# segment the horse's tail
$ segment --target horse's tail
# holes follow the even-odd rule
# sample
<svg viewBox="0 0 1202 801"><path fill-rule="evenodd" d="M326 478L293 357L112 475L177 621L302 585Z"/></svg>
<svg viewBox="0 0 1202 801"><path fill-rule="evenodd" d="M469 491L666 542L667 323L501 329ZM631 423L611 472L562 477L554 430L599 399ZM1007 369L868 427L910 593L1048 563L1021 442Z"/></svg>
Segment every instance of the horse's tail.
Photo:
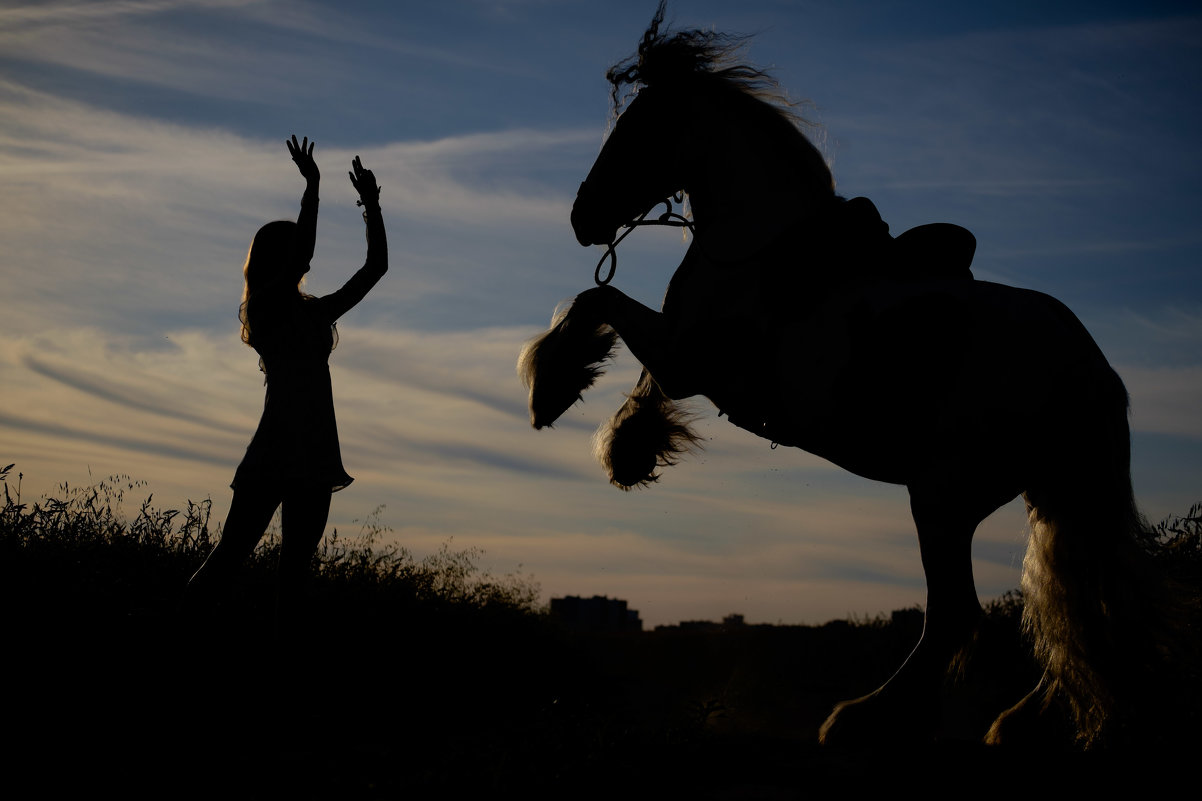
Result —
<svg viewBox="0 0 1202 801"><path fill-rule="evenodd" d="M1130 476L1130 438L1127 420L1128 397L1119 377L1108 369L1094 398L1099 401L1097 416L1084 415L1068 430L1053 435L1059 447L1048 451L1037 478L1024 494L1032 531L1023 566L1024 625L1034 641L1036 654L1045 671L1046 705L1057 697L1066 702L1082 744L1088 747L1119 740L1134 730L1137 716L1146 734L1149 711L1164 707L1171 697L1165 683L1176 669L1174 647L1189 627L1193 603L1169 582L1152 554L1156 538L1136 508Z"/></svg>
<svg viewBox="0 0 1202 801"><path fill-rule="evenodd" d="M568 408L581 399L582 395L604 371L601 365L612 357L617 344L617 333L608 324L587 322L570 314L572 309L570 305L555 314L549 330L526 343L518 357L517 372L529 390L529 407L532 426L536 429L551 426Z"/></svg>
<svg viewBox="0 0 1202 801"><path fill-rule="evenodd" d="M692 415L682 409L680 404L666 396L645 368L636 386L623 405L613 417L599 428L594 439L594 453L607 471L613 485L624 490L653 483L658 479L657 468L674 465L684 453L697 450L700 446L700 438L691 428Z"/></svg>

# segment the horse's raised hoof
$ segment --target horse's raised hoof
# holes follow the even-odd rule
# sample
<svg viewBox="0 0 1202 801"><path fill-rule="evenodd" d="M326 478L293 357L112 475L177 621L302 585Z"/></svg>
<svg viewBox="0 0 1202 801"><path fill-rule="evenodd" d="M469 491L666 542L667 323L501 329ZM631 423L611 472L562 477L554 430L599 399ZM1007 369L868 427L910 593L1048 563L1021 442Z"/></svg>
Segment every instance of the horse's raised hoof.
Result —
<svg viewBox="0 0 1202 801"><path fill-rule="evenodd" d="M611 420L599 429L594 439L594 453L607 472L613 485L624 490L651 485L658 479L657 468L675 464L683 454L700 449L702 440L691 428L692 415L664 394L645 371L635 390Z"/></svg>
<svg viewBox="0 0 1202 801"><path fill-rule="evenodd" d="M659 430L663 428L664 423L656 405L642 403L640 398L632 396L614 418L598 432L595 448L603 466L608 470L611 483L623 490L650 484L657 480L656 470L659 465L660 452L664 450L663 435Z"/></svg>
<svg viewBox="0 0 1202 801"><path fill-rule="evenodd" d="M529 405L532 426L537 429L551 426L565 411L581 399L582 395L604 371L602 365L611 357L616 346L617 333L606 324L591 327L583 326L565 313L550 330L527 343L519 356L518 371L524 382L530 388Z"/></svg>
<svg viewBox="0 0 1202 801"><path fill-rule="evenodd" d="M627 489L652 483L657 480L656 471L658 464L657 453L644 449L623 448L620 444L625 440L617 439L614 446L610 451L610 480L614 485Z"/></svg>

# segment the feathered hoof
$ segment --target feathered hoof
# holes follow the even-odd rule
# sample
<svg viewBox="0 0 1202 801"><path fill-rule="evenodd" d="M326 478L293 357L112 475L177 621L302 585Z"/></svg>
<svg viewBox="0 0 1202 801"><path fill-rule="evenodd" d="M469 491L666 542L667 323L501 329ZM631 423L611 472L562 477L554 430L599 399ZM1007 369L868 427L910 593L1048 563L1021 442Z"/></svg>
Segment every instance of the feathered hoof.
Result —
<svg viewBox="0 0 1202 801"><path fill-rule="evenodd" d="M609 446L607 463L610 473L610 480L614 485L627 489L651 483L657 480L656 469L658 465L658 451L654 448L649 449L644 443L625 436L617 436L615 431L615 435ZM625 424L629 425L638 418L631 418Z"/></svg>
<svg viewBox="0 0 1202 801"><path fill-rule="evenodd" d="M565 312L551 329L527 343L519 356L518 371L529 391L529 407L532 426L537 429L551 426L565 411L581 399L582 395L604 371L601 365L611 357L616 346L617 333L605 323L592 328L582 327Z"/></svg>
<svg viewBox="0 0 1202 801"><path fill-rule="evenodd" d="M674 465L684 453L700 449L700 439L689 427L692 417L664 395L645 374L634 392L609 422L598 430L594 442L594 452L615 487L625 490L646 486L658 480L657 468Z"/></svg>
<svg viewBox="0 0 1202 801"><path fill-rule="evenodd" d="M888 693L879 690L860 698L839 703L820 728L818 739L823 746L839 748L894 748L925 743L932 739L938 722L938 714L936 705L922 705L911 699L904 699L900 702Z"/></svg>
<svg viewBox="0 0 1202 801"><path fill-rule="evenodd" d="M1050 693L1045 692L1042 684L1012 707L1004 712L994 721L984 739L987 745L1021 749L1062 750L1078 746L1076 733L1054 692Z"/></svg>

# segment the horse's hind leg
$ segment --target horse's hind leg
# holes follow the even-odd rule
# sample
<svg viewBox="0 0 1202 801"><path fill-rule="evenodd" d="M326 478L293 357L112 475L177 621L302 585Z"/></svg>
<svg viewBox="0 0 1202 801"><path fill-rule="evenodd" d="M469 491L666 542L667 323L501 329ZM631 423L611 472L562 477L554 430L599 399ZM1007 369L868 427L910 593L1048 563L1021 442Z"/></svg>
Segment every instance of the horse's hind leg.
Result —
<svg viewBox="0 0 1202 801"><path fill-rule="evenodd" d="M1027 748L1063 749L1075 740L1076 734L1066 711L1062 707L1058 682L1045 673L1036 687L1016 704L999 715L990 727L984 739L987 745L1008 745L1021 742Z"/></svg>
<svg viewBox="0 0 1202 801"><path fill-rule="evenodd" d="M932 491L914 485L910 487L911 507L918 533L921 556L927 583L927 607L922 637L901 668L880 688L866 696L839 704L820 729L820 741L827 744L872 741L877 743L913 741L914 736L928 737L937 733L941 720L939 697L951 662L970 640L982 615L974 584L971 561L971 543L977 524L1014 495L1007 493Z"/></svg>
<svg viewBox="0 0 1202 801"><path fill-rule="evenodd" d="M657 480L657 468L675 464L682 454L700 447L699 438L690 427L691 416L682 410L678 403L665 395L645 368L636 386L618 412L598 430L594 444L596 456L608 473L612 484L622 489L645 486Z"/></svg>

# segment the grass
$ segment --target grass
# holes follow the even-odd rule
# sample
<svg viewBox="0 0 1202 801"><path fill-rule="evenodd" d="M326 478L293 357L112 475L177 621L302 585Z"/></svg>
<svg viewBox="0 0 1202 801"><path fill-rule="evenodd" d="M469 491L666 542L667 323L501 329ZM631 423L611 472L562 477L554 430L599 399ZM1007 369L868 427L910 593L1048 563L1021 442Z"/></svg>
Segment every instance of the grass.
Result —
<svg viewBox="0 0 1202 801"><path fill-rule="evenodd" d="M892 778L891 770L909 770L913 749L867 755L818 749L815 732L835 702L874 689L903 660L921 632L921 616L912 610L822 626L742 626L723 630L587 635L563 629L542 610L537 585L528 575L493 576L477 568L481 552L445 547L423 560L387 540L377 509L353 538L331 533L314 558L311 625L302 641L281 641L274 636L274 568L279 538L267 536L226 603L194 614L179 612L180 591L216 539L207 499L178 511L157 509L151 496L126 513L126 500L146 491L142 483L119 475L33 503L24 501L10 466L0 471L5 493L0 518L0 590L6 671L2 724L9 740L7 783L23 774L37 782L38 797L102 788L164 797L439 798L505 790L532 797L794 798L820 787ZM977 649L961 680L949 683L948 702L968 711L957 724L966 739L950 736L922 758L942 771L994 769L1007 757L970 744L997 711L1020 697L1036 678L1019 633L1020 599L1012 593L990 605ZM1197 559L1202 521L1198 507L1158 528L1160 539Z"/></svg>

